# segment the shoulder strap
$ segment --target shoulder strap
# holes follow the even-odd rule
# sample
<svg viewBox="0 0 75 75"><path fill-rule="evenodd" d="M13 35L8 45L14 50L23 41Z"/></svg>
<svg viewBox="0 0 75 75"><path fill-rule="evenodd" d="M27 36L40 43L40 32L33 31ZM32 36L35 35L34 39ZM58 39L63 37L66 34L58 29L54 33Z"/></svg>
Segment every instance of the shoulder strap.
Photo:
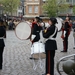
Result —
<svg viewBox="0 0 75 75"><path fill-rule="evenodd" d="M46 39L44 37L43 43L45 43L48 39L53 37L56 33L57 29L57 27L55 27L55 29L54 33L50 36L48 37L50 38Z"/></svg>
<svg viewBox="0 0 75 75"><path fill-rule="evenodd" d="M56 34L57 28L58 27L55 27L55 31L54 32L49 38L51 38Z"/></svg>

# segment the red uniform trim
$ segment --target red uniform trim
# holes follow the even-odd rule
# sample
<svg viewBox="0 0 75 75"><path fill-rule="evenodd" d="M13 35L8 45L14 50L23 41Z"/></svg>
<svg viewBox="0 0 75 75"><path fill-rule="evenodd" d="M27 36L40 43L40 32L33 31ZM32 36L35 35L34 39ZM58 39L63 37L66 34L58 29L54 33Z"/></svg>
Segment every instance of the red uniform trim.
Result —
<svg viewBox="0 0 75 75"><path fill-rule="evenodd" d="M48 52L48 74L50 74L50 49Z"/></svg>

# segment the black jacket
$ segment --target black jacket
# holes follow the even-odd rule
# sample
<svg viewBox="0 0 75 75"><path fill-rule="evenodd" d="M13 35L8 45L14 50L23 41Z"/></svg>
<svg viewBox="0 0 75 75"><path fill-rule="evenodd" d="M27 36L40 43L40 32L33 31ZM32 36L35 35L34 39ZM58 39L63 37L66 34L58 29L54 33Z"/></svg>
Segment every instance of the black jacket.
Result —
<svg viewBox="0 0 75 75"><path fill-rule="evenodd" d="M57 45L56 40L55 40L48 39L50 37L55 31L56 26L52 25L48 28L48 29L46 33L43 31L43 37L47 39L49 40L46 41L45 44L45 50L57 50ZM58 29L55 34L52 38L56 38L57 34Z"/></svg>
<svg viewBox="0 0 75 75"><path fill-rule="evenodd" d="M67 31L70 29L70 26L68 22L65 22L64 30Z"/></svg>
<svg viewBox="0 0 75 75"><path fill-rule="evenodd" d="M4 37L5 33L5 29L4 26L0 26L0 37ZM0 39L0 47L4 47L5 45L4 40L2 39Z"/></svg>
<svg viewBox="0 0 75 75"><path fill-rule="evenodd" d="M40 32L42 28L40 28L42 27L37 25L37 24L35 24L32 31L32 35L36 35L36 36L33 41L34 42L36 42L40 40Z"/></svg>

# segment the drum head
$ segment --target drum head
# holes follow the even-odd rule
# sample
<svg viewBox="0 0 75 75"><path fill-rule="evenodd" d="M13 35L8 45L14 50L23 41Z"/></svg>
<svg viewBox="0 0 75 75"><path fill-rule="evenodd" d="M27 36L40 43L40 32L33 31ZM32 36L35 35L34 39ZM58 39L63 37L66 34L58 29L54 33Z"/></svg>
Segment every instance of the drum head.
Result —
<svg viewBox="0 0 75 75"><path fill-rule="evenodd" d="M30 25L26 22L21 22L16 26L15 31L15 33L17 37L21 40L25 40L29 38L31 34L31 29Z"/></svg>
<svg viewBox="0 0 75 75"><path fill-rule="evenodd" d="M60 31L62 26L62 19L60 18L56 18L58 23L57 25L56 23L56 25L58 29L58 31Z"/></svg>

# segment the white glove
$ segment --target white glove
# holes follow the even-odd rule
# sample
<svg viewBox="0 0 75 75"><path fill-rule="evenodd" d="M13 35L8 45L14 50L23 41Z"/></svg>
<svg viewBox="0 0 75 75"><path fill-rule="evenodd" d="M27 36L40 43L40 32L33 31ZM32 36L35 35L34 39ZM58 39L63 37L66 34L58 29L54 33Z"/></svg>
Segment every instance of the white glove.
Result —
<svg viewBox="0 0 75 75"><path fill-rule="evenodd" d="M66 31L64 31L64 36L65 38Z"/></svg>
<svg viewBox="0 0 75 75"><path fill-rule="evenodd" d="M36 36L37 35L32 35L31 38L32 42Z"/></svg>

